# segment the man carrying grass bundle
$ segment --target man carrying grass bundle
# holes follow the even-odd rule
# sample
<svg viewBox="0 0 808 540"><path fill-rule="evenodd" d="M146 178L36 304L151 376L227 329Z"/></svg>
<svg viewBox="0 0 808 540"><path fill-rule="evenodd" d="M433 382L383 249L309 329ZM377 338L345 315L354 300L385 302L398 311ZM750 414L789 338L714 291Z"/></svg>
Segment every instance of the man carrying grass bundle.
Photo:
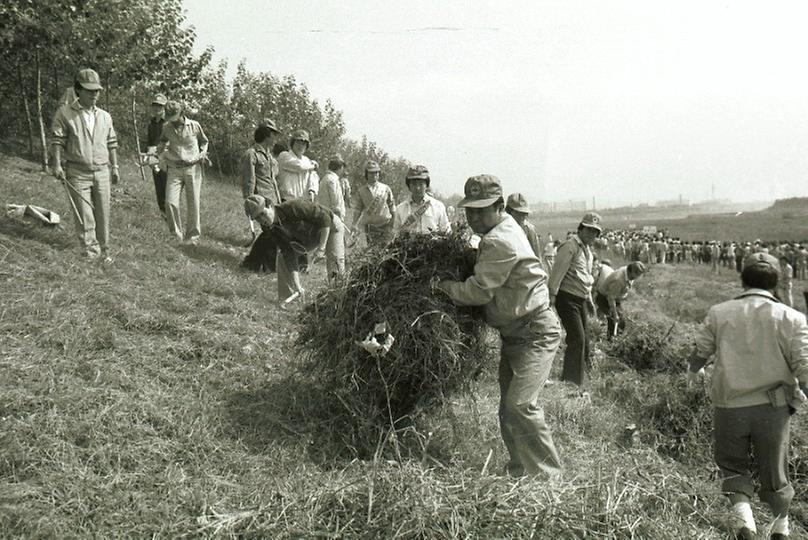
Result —
<svg viewBox="0 0 808 540"><path fill-rule="evenodd" d="M267 199L258 195L252 195L245 200L245 210L251 219L258 221L262 228L262 234L256 241L248 258L257 257L265 242L273 242L277 247L276 263L279 305L283 306L293 299L299 298L304 292L300 279L300 255L314 249L313 262L325 256L329 280L344 274L344 231L341 219L328 209L316 203L300 198L292 199L277 205L267 204Z"/></svg>
<svg viewBox="0 0 808 540"><path fill-rule="evenodd" d="M788 454L790 431L790 417L802 404L808 380L808 326L803 314L777 301L773 294L778 285L779 265L777 258L765 253L754 253L745 260L741 276L744 292L734 299L712 307L696 337L696 348L691 358L687 377L690 385L704 372L703 367L713 354L715 366L712 376L712 399L714 406L714 455L722 480L722 490L732 503L733 527L737 538L750 539L756 536L756 526L750 503L753 494L751 453L756 458L760 487L760 498L769 505L775 518L771 528L771 539L783 539L789 536L788 510L795 492L788 479Z"/></svg>
<svg viewBox="0 0 808 540"><path fill-rule="evenodd" d="M560 473L561 463L542 410L538 403L538 395L548 375L561 338L559 321L550 307L547 278L524 233L514 219L505 212L501 182L491 174L470 177L465 184L465 197L458 205L464 207L469 225L473 231L481 236L474 274L463 282L447 280L439 282L437 287L448 295L456 304L468 306L485 306L485 319L489 325L499 330L502 342L499 375L501 394L499 414L502 437L510 456L505 472L514 476L535 475L543 471L552 475Z"/></svg>

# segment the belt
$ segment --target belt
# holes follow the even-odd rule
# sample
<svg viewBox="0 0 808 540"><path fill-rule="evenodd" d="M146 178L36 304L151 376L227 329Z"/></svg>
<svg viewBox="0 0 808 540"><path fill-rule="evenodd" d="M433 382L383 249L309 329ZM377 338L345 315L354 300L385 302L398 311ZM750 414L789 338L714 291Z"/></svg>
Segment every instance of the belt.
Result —
<svg viewBox="0 0 808 540"><path fill-rule="evenodd" d="M101 164L89 164L81 162L67 161L65 166L87 171L94 172L98 172L109 168L109 163Z"/></svg>

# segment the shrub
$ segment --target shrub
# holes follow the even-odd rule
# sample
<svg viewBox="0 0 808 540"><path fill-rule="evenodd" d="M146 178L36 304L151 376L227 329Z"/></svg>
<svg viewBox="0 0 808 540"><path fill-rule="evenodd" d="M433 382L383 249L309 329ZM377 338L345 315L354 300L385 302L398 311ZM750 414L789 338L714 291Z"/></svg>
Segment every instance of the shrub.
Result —
<svg viewBox="0 0 808 540"><path fill-rule="evenodd" d="M688 333L684 331L684 326L674 321L660 318L631 321L625 332L617 337L608 345L607 352L637 371L647 371L677 373L682 372L686 366L686 361L692 349L692 341Z"/></svg>

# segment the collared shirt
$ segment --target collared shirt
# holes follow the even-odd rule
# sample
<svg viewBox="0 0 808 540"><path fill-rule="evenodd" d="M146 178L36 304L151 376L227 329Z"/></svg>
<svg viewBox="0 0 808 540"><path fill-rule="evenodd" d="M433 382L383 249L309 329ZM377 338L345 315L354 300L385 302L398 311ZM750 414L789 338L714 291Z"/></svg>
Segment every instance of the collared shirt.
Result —
<svg viewBox="0 0 808 540"><path fill-rule="evenodd" d="M690 369L694 372L705 364L711 355L715 355L715 368L712 375L712 399L715 407L726 408L744 407L770 403L766 392L783 384L791 385L795 376L803 385L808 384L808 328L804 314L776 301L770 292L759 289L749 289L734 299L714 306L709 311L703 325L696 333L697 361L691 361Z"/></svg>
<svg viewBox="0 0 808 540"><path fill-rule="evenodd" d="M626 298L633 285L633 281L628 278L627 266L623 266L610 273L604 279L599 279L596 288L600 294L611 300L622 300Z"/></svg>
<svg viewBox="0 0 808 540"><path fill-rule="evenodd" d="M163 157L169 166L181 167L188 166L189 162L197 160L200 153L207 151L208 139L204 133L200 124L194 120L186 118L184 123L178 127L174 127L173 122L164 122L161 138L161 142L165 144L165 150Z"/></svg>
<svg viewBox="0 0 808 540"><path fill-rule="evenodd" d="M481 238L474 275L463 282L449 281L443 282L441 287L455 303L462 305L484 305L487 324L496 328L500 328L537 309L545 309L549 307L549 298L547 286L547 275L542 269L521 228L511 216L505 215L499 223Z"/></svg>
<svg viewBox="0 0 808 540"><path fill-rule="evenodd" d="M302 198L288 200L275 206L276 218L272 230L285 261L290 271L295 271L299 269L299 263L298 250L310 250L319 244L320 232L321 228L330 228L333 223L333 212L321 205ZM295 247L293 243L300 245Z"/></svg>
<svg viewBox="0 0 808 540"><path fill-rule="evenodd" d="M118 141L111 117L107 112L97 107L93 111L93 127L90 131L78 100L69 105L63 105L57 110L52 123L53 144L59 146L64 149L63 158L70 166L79 168L87 171L95 171L109 164L109 151L118 147Z"/></svg>
<svg viewBox="0 0 808 540"><path fill-rule="evenodd" d="M257 143L246 151L242 159L242 194L245 199L254 194L263 196L274 204L281 203L277 183L278 164L274 157L261 144Z"/></svg>
<svg viewBox="0 0 808 540"><path fill-rule="evenodd" d="M88 108L81 107L82 116L86 124L88 130L91 134L94 130L95 120L95 106Z"/></svg>
<svg viewBox="0 0 808 540"><path fill-rule="evenodd" d="M442 232L450 232L451 228L446 211L445 205L440 201L425 193L423 200L419 204L411 199L404 201L397 206L394 221L394 231L404 230L419 233Z"/></svg>
<svg viewBox="0 0 808 540"><path fill-rule="evenodd" d="M388 185L378 181L370 185L366 184L359 188L353 200L352 209L359 225L381 226L390 223L395 211L395 203L392 191Z"/></svg>
<svg viewBox="0 0 808 540"><path fill-rule="evenodd" d="M335 214L341 218L345 217L346 208L342 188L342 183L337 174L332 171L328 171L324 177L320 180L319 189L317 196L317 202L329 209Z"/></svg>
<svg viewBox="0 0 808 540"><path fill-rule="evenodd" d="M303 155L299 158L291 149L280 153L278 157L279 171L277 179L281 198L285 200L299 198L310 198L310 193L316 195L318 190L319 176L314 169L313 163L307 156Z"/></svg>
<svg viewBox="0 0 808 540"><path fill-rule="evenodd" d="M593 255L591 249L582 242L576 233L575 233L558 248L555 261L549 279L549 286L550 294L555 296L560 290L581 298L591 298L591 289L594 279L592 275Z"/></svg>

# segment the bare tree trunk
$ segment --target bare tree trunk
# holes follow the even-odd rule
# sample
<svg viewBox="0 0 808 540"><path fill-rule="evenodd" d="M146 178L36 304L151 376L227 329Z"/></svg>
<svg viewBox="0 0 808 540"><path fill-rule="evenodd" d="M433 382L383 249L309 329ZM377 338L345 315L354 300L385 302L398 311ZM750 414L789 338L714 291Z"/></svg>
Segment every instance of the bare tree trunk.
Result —
<svg viewBox="0 0 808 540"><path fill-rule="evenodd" d="M48 150L45 131L45 127L42 114L41 81L41 71L39 50L37 49L35 56L36 60L36 69L37 75L36 88L37 110L40 132L40 140L42 147L42 170L46 172L48 169Z"/></svg>
<svg viewBox="0 0 808 540"><path fill-rule="evenodd" d="M19 82L18 86L22 96L28 133L28 154L32 159L34 156L34 129L31 117L30 105L28 99L27 93L24 85L21 66L18 64L18 76Z"/></svg>
<svg viewBox="0 0 808 540"><path fill-rule="evenodd" d="M147 179L144 171L144 167L141 165L140 152L141 147L137 122L136 101L136 93L134 87L132 89L132 124L136 142L135 155L136 161L143 182L145 183Z"/></svg>

